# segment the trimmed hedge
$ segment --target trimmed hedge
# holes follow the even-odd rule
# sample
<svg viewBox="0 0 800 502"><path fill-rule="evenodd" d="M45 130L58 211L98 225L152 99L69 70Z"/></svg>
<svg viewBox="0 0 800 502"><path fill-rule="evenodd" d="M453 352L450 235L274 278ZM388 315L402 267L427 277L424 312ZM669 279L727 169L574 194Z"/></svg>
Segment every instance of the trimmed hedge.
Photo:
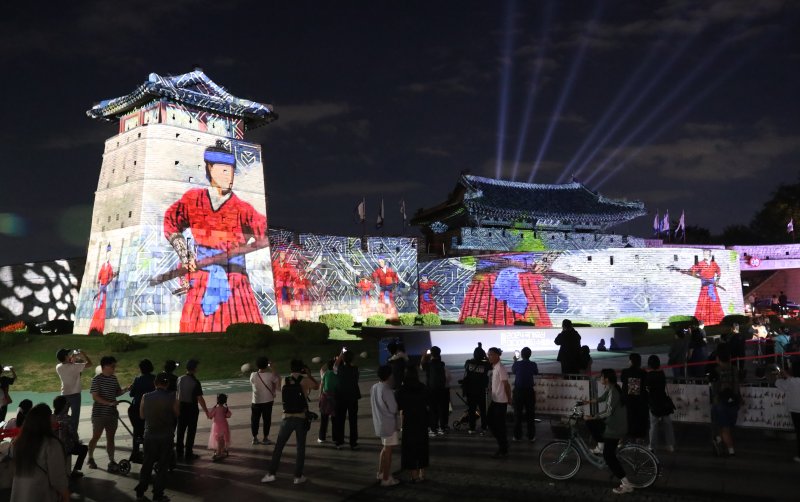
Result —
<svg viewBox="0 0 800 502"><path fill-rule="evenodd" d="M421 324L424 326L436 326L441 325L441 320L438 314L434 313L427 313L421 315Z"/></svg>
<svg viewBox="0 0 800 502"><path fill-rule="evenodd" d="M225 337L231 339L234 344L240 347L249 348L254 348L265 347L269 345L271 335L273 331L270 325L254 323L233 323L226 328Z"/></svg>
<svg viewBox="0 0 800 502"><path fill-rule="evenodd" d="M515 320L514 323L515 326L535 326L535 323L530 321L519 320Z"/></svg>
<svg viewBox="0 0 800 502"><path fill-rule="evenodd" d="M475 317L466 317L464 321L465 326L466 325L481 325L485 324L485 320L483 318Z"/></svg>
<svg viewBox="0 0 800 502"><path fill-rule="evenodd" d="M734 323L742 326L746 324L749 324L751 319L747 316L742 314L732 314L724 316L720 324L727 326L732 326Z"/></svg>
<svg viewBox="0 0 800 502"><path fill-rule="evenodd" d="M630 328L633 336L635 338L643 336L647 333L648 327L648 322L641 322L631 321L629 322L615 322L608 325L611 327L626 327Z"/></svg>
<svg viewBox="0 0 800 502"><path fill-rule="evenodd" d="M352 314L342 313L333 313L331 314L323 314L319 316L319 322L323 323L331 330L335 329L346 330L352 328L354 324L354 320Z"/></svg>
<svg viewBox="0 0 800 502"><path fill-rule="evenodd" d="M2 332L0 335L0 348L9 348L16 345L23 343L27 343L29 340L27 332Z"/></svg>
<svg viewBox="0 0 800 502"><path fill-rule="evenodd" d="M133 350L138 347L136 341L128 334L116 332L112 332L104 335L104 346L109 350L115 352L125 352Z"/></svg>
<svg viewBox="0 0 800 502"><path fill-rule="evenodd" d="M367 326L373 327L384 326L386 323L386 317L377 313L376 315L369 316L364 324Z"/></svg>
<svg viewBox="0 0 800 502"><path fill-rule="evenodd" d="M679 315L675 315L670 317L668 321L669 326L675 330L687 329L699 323L698 319L693 316Z"/></svg>
<svg viewBox="0 0 800 502"><path fill-rule="evenodd" d="M417 316L417 315L413 313L400 313L399 318L400 324L404 326L414 326Z"/></svg>
<svg viewBox="0 0 800 502"><path fill-rule="evenodd" d="M304 344L317 344L326 343L329 337L330 330L324 323L318 322L298 320L292 320L290 323L290 332L296 337L298 341Z"/></svg>

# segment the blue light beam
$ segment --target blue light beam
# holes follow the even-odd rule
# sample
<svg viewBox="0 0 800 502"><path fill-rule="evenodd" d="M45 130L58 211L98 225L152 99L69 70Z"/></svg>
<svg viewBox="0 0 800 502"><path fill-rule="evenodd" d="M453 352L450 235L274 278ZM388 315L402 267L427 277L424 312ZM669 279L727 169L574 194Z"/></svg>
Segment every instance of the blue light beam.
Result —
<svg viewBox="0 0 800 502"><path fill-rule="evenodd" d="M577 75L585 54L589 39L588 34L584 33L582 37L578 52L571 66L566 83L560 95L544 137L541 143L533 166L528 178L528 183L532 182L538 169L542 159L547 151L553 134L558 123L559 118L574 85ZM589 24L589 28L599 19L602 5L602 2L597 2L594 13Z"/></svg>
<svg viewBox="0 0 800 502"><path fill-rule="evenodd" d="M508 3L504 28L505 33L502 62L503 66L499 99L498 128L498 133L496 159L496 178L500 178L504 155L507 117L509 97L509 91L513 61L513 20L515 9L515 1L513 0Z"/></svg>
<svg viewBox="0 0 800 502"><path fill-rule="evenodd" d="M522 122L516 148L513 168L512 173L512 180L516 181L520 160L525 147L530 120L534 110L535 100L539 87L540 76L546 53L547 36L553 13L554 8L554 4L553 0L549 0L546 5L544 14L542 18L542 34L540 44L541 50L535 64L534 71L522 118Z"/></svg>

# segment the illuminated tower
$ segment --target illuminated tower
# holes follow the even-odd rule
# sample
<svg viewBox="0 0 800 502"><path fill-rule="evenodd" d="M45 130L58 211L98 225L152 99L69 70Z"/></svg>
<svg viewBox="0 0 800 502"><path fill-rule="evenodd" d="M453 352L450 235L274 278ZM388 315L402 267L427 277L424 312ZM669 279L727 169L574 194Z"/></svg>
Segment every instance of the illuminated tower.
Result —
<svg viewBox="0 0 800 502"><path fill-rule="evenodd" d="M147 81L127 95L101 102L86 113L92 118L119 123L119 133L106 141L93 211L86 267L77 304L75 333L120 332L134 334L222 331L231 323L252 322L277 325L270 255L267 245L266 197L261 146L243 141L244 131L278 119L271 106L235 97L198 70L170 78L151 73Z"/></svg>

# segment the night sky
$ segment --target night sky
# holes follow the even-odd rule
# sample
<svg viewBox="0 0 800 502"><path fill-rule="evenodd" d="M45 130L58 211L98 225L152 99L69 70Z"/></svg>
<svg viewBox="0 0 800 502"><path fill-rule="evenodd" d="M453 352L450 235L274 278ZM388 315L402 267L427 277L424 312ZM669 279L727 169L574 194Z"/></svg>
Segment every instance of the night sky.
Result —
<svg viewBox="0 0 800 502"><path fill-rule="evenodd" d="M281 120L248 133L245 139L263 145L270 225L301 231L353 235L361 231L352 216L354 205L366 196L371 229L380 197L386 201L386 235L401 233L399 199L405 198L409 214L441 202L454 187L461 172L549 184L576 178L606 196L643 200L651 214L614 230L648 237L655 212L669 210L674 221L685 209L687 222L719 232L729 224L748 224L779 183L797 183L800 170L800 3L789 0L659 1L502 1L224 2L130 0L125 2L91 1L6 6L0 24L5 119L0 125L3 159L0 207L0 264L84 256L105 138L116 134L117 125L89 120L84 112L100 100L125 95L146 80L149 73L182 74L197 66L236 96L273 104Z"/></svg>

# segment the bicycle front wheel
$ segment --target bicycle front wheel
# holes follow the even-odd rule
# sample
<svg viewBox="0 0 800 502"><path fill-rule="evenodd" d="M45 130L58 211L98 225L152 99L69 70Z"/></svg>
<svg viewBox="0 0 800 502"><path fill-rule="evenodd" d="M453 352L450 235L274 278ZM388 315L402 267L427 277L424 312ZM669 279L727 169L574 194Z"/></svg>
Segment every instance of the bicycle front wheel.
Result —
<svg viewBox="0 0 800 502"><path fill-rule="evenodd" d="M618 450L617 457L622 465L628 479L635 488L645 488L651 486L656 480L659 474L660 468L657 457L649 450L637 445L629 445Z"/></svg>
<svg viewBox="0 0 800 502"><path fill-rule="evenodd" d="M574 476L580 468L581 462L581 456L575 447L567 441L558 441L549 442L541 451L539 457L539 465L545 475L553 479L562 480L568 479Z"/></svg>

